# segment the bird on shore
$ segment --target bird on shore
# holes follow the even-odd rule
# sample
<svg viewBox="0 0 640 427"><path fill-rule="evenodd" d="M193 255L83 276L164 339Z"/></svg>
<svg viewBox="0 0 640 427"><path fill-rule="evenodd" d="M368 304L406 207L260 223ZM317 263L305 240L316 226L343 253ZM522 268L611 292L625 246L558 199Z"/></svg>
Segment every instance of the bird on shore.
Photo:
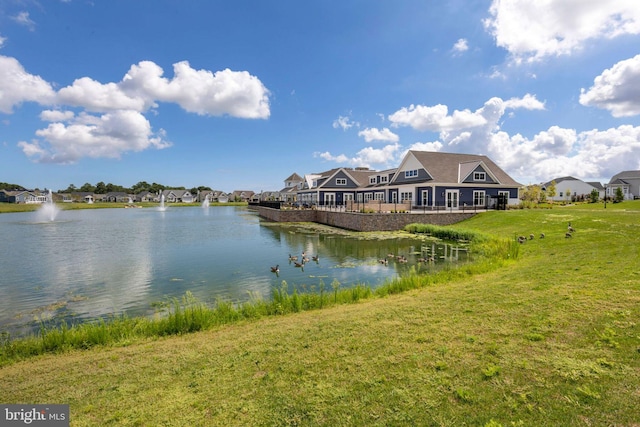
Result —
<svg viewBox="0 0 640 427"><path fill-rule="evenodd" d="M545 237L545 233L541 233L540 235L540 239L546 238Z"/></svg>

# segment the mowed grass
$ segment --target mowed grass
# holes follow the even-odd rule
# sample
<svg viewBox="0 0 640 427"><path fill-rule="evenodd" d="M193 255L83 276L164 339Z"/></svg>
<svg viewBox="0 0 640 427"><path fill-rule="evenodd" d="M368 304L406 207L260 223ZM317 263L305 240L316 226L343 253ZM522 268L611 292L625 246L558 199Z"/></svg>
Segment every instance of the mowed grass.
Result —
<svg viewBox="0 0 640 427"><path fill-rule="evenodd" d="M519 258L500 269L381 298L365 299L359 303L232 324L193 334L120 343L113 346L37 357L0 368L0 402L70 403L72 425L306 425L561 426L640 425L640 202L626 202L601 209L585 206L483 213L459 225L463 228L510 238L534 233L534 238L519 246ZM576 230L571 238L564 237L569 221Z"/></svg>

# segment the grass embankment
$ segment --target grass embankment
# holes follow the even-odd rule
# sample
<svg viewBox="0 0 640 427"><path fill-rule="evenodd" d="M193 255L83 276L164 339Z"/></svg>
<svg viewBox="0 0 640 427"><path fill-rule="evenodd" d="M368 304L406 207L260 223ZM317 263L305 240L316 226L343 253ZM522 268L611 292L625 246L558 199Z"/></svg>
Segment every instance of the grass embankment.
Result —
<svg viewBox="0 0 640 427"><path fill-rule="evenodd" d="M504 268L460 277L397 295L284 316L274 316L217 327L205 332L143 341L38 357L0 368L0 402L70 403L72 425L564 425L637 425L637 402L640 395L640 252L640 204L625 201L614 209L596 211L574 207L485 213L463 223L464 229L484 231L511 240L516 236L534 234L536 238L521 245L518 263L506 263ZM576 230L572 238L563 237L569 221Z"/></svg>

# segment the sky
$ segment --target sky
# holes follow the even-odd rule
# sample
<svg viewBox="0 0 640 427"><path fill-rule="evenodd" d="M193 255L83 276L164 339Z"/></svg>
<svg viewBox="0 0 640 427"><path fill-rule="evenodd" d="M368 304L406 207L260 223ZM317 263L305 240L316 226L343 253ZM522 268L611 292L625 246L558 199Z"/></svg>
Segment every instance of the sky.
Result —
<svg viewBox="0 0 640 427"><path fill-rule="evenodd" d="M408 149L487 155L522 185L535 184L566 176L605 183L619 171L640 169L640 2L636 0L397 0L260 0L0 0L0 182L57 190L101 182L130 187L141 181L185 188L204 186L217 190L277 191L284 187L284 180L295 172L302 176L339 167L367 167L379 171L397 167Z"/></svg>

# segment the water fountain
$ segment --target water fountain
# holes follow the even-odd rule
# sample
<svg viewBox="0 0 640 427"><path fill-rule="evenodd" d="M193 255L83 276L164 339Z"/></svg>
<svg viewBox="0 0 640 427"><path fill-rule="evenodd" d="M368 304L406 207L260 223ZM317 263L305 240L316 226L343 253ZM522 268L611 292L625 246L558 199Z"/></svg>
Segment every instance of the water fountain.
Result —
<svg viewBox="0 0 640 427"><path fill-rule="evenodd" d="M54 222L60 210L53 201L52 191L49 189L45 201L39 209L38 212L38 217L41 222L49 221L50 222Z"/></svg>
<svg viewBox="0 0 640 427"><path fill-rule="evenodd" d="M209 195L207 195L202 203L202 208L208 208L210 204L209 199Z"/></svg>
<svg viewBox="0 0 640 427"><path fill-rule="evenodd" d="M166 210L165 203L165 198L164 194L162 194L160 200L160 204L159 211L164 211Z"/></svg>

